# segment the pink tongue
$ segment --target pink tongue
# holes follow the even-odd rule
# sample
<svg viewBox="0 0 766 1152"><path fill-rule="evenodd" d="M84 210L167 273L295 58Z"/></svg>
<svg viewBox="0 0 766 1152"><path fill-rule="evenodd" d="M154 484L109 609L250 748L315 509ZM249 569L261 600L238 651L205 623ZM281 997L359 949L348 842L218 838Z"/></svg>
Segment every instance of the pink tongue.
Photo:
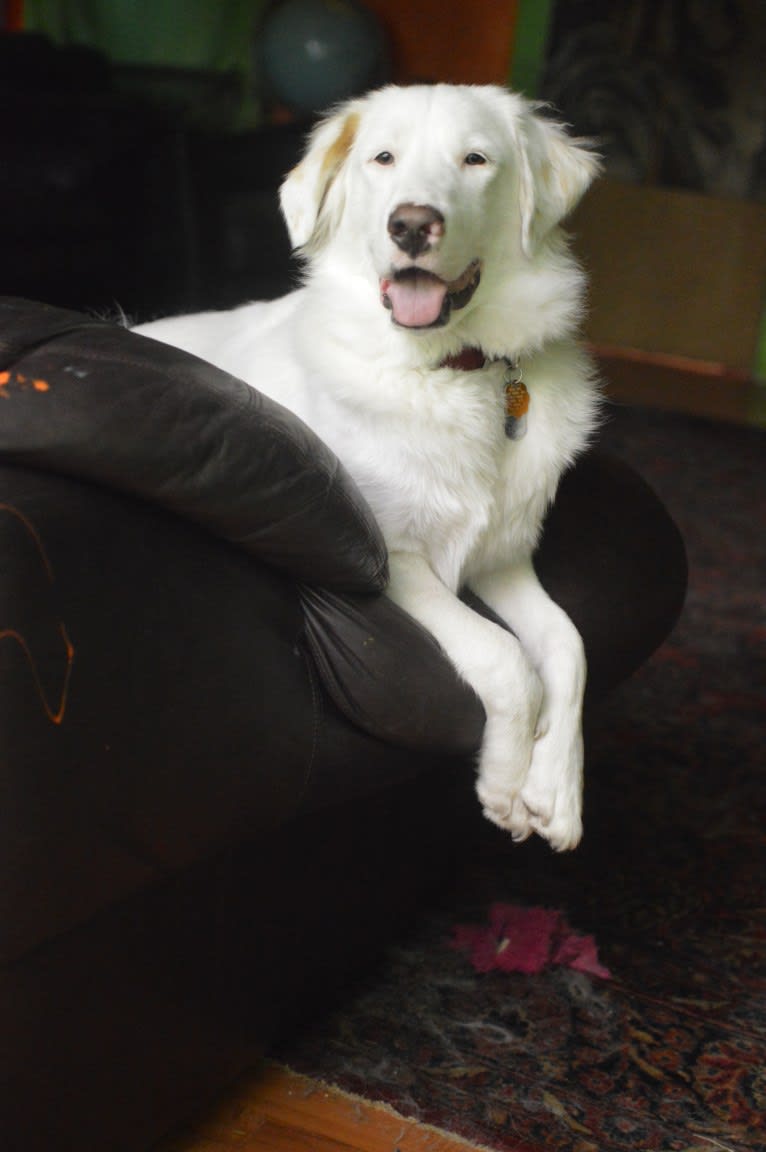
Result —
<svg viewBox="0 0 766 1152"><path fill-rule="evenodd" d="M397 280L383 281L381 286L383 295L388 298L395 322L404 327L426 327L436 323L441 313L447 289L447 284L433 276L426 274L419 274Z"/></svg>

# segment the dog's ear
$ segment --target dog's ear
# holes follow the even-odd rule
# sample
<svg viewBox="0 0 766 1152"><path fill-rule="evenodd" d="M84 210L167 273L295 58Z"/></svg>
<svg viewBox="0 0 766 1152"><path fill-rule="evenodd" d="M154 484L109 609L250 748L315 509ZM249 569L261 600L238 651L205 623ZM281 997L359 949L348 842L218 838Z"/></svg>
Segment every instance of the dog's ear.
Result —
<svg viewBox="0 0 766 1152"><path fill-rule="evenodd" d="M554 226L571 212L600 170L600 161L587 141L570 137L561 125L536 113L531 106L526 106L519 125L520 181L519 193L522 222L522 248L526 256L531 256L537 244Z"/></svg>
<svg viewBox="0 0 766 1152"><path fill-rule="evenodd" d="M322 237L329 234L340 217L343 201L338 179L354 141L360 117L358 102L350 102L320 123L311 134L303 159L287 176L280 189L280 203L294 249L319 246Z"/></svg>

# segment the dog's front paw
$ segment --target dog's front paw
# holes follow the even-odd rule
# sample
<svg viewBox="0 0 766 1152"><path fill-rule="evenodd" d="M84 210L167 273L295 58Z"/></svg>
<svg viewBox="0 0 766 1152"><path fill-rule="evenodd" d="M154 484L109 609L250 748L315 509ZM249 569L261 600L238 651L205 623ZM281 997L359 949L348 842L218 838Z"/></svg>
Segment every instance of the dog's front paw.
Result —
<svg viewBox="0 0 766 1152"><path fill-rule="evenodd" d="M531 829L549 842L556 851L570 850L577 846L582 836L583 750L582 736L579 728L566 740L549 730L539 735L535 745L530 768L519 797L528 813Z"/></svg>
<svg viewBox="0 0 766 1152"><path fill-rule="evenodd" d="M500 828L511 833L515 841L526 840L534 830L532 816L521 795L533 758L537 722L542 699L542 687L536 675L532 674L527 679L522 690L517 687L513 710L488 715L481 755L476 789L485 817Z"/></svg>
<svg viewBox="0 0 766 1152"><path fill-rule="evenodd" d="M534 831L531 814L517 792L509 794L507 790L495 790L484 785L480 779L477 785L477 792L485 818L503 830L511 833L514 841L521 842L527 839Z"/></svg>
<svg viewBox="0 0 766 1152"><path fill-rule="evenodd" d="M534 737L523 729L516 729L512 753L508 748L502 761L487 755L489 750L485 745L477 785L477 793L486 818L512 835L516 842L524 841L533 833L540 835L557 852L575 849L582 836L583 746L580 729L578 725L568 738L545 727Z"/></svg>

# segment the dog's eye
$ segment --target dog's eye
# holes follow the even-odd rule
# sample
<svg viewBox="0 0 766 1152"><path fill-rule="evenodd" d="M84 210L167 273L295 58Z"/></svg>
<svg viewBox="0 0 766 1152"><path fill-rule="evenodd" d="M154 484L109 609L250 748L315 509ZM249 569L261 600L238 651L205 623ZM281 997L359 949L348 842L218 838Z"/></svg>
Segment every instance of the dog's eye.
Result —
<svg viewBox="0 0 766 1152"><path fill-rule="evenodd" d="M374 162L382 166L391 166L394 162L394 155L388 151L382 151L374 157Z"/></svg>
<svg viewBox="0 0 766 1152"><path fill-rule="evenodd" d="M465 156L464 163L468 166L480 166L487 163L487 158L482 153L476 152L472 152Z"/></svg>

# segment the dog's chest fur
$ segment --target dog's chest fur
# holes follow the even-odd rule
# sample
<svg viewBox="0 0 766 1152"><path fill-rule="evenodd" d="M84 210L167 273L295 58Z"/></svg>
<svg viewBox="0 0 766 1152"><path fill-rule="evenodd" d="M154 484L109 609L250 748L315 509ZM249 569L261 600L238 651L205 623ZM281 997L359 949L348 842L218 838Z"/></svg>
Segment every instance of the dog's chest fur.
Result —
<svg viewBox="0 0 766 1152"><path fill-rule="evenodd" d="M303 347L300 351L304 387L300 400L292 392L291 403L343 461L375 513L390 550L413 550L426 555L435 573L454 591L473 573L509 563L517 556L527 556L535 545L545 510L554 494L561 469L582 446L585 418L581 431L553 407L544 372L530 371L532 396L526 435L514 442L505 435L503 388L507 366L499 362L477 371L460 371L448 368L387 369L359 354L333 349L333 374ZM575 408L576 386L569 407Z"/></svg>
<svg viewBox="0 0 766 1152"><path fill-rule="evenodd" d="M486 533L504 489L503 476L509 444L503 432L502 372L495 371L466 374L444 369L399 375L387 393L388 404L376 405L374 411L346 410L346 402L331 391L319 391L313 424L341 457L373 509L390 549L425 552L434 570L451 589L458 587L467 559ZM386 391L388 381L378 378L378 386Z"/></svg>
<svg viewBox="0 0 766 1152"><path fill-rule="evenodd" d="M331 309L328 315L312 289L303 288L276 302L246 305L227 314L207 314L150 325L150 332L204 357L254 385L301 417L339 456L373 509L390 550L419 551L448 588L455 590L479 572L502 567L531 553L560 475L587 443L599 408L590 363L574 342L562 340L521 361L530 399L526 434L518 441L505 436L503 388L507 366L500 360L474 372L432 366L443 355L403 355L385 314L372 311L369 323L339 324Z"/></svg>
<svg viewBox="0 0 766 1152"><path fill-rule="evenodd" d="M247 305L230 313L201 315L170 323L174 341L249 382L296 413L337 453L372 507L390 550L419 551L452 591L479 572L500 567L531 553L560 475L586 444L593 428L598 403L589 363L573 341L561 341L521 361L530 397L526 434L518 441L505 436L503 387L507 368L501 360L475 372L433 367L434 356L402 356L384 313L369 324L334 325L332 313L317 318L312 290L304 288L276 302ZM162 336L165 322L158 322L151 333Z"/></svg>

